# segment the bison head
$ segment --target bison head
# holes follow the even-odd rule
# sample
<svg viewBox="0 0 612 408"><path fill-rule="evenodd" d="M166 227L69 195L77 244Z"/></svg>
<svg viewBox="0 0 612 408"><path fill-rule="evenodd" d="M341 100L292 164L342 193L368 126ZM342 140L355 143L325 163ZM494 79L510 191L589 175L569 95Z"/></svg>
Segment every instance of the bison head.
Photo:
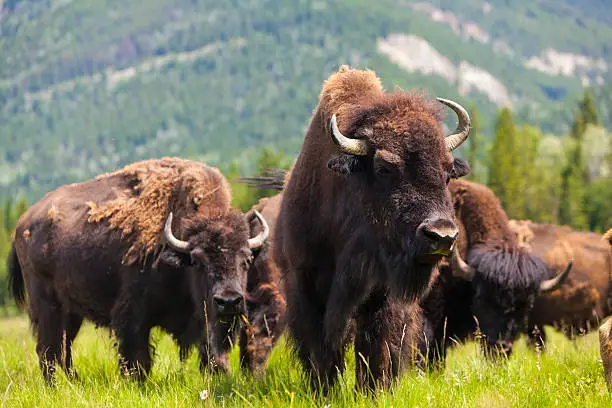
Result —
<svg viewBox="0 0 612 408"><path fill-rule="evenodd" d="M247 272L253 252L264 244L269 234L269 228L264 218L256 211L255 215L263 225L263 231L255 237L249 239L249 228L245 216L238 212L231 211L216 217L196 218L184 220L183 234L187 240L177 239L172 231L173 216L171 212L166 221L164 233L167 244L178 255L173 258L175 266L188 268L193 294L197 304L204 305L205 318L212 320L227 320L245 313L244 298L246 285Z"/></svg>
<svg viewBox="0 0 612 408"><path fill-rule="evenodd" d="M475 248L469 252L469 266L455 250L452 256L453 275L471 281L473 290L472 311L481 334L482 345L486 355L492 357L503 355L510 356L514 342L520 333L524 331L529 314L533 307L535 299L539 294L553 291L562 285L572 266L571 260L563 272L551 278L552 273L541 259L528 253L522 249L508 250L485 248Z"/></svg>
<svg viewBox="0 0 612 408"><path fill-rule="evenodd" d="M470 129L470 118L465 109L455 102L439 98L438 101L450 107L458 117L458 125L455 131L444 137L441 130L438 107L416 95L399 93L350 112L344 111L345 121L341 130L335 114L331 116L329 131L333 141L342 153L331 158L328 163L328 168L344 176L348 185L346 202L365 207L365 226L374 226L371 239L392 243L384 246L388 252L381 254L387 265L391 287L401 296L413 295L405 292L410 288L417 293L425 288L432 270L442 257L451 253L459 231L453 219L453 206L447 187L449 180L469 174L469 166L465 161L453 158L450 152L459 146L467 139Z"/></svg>

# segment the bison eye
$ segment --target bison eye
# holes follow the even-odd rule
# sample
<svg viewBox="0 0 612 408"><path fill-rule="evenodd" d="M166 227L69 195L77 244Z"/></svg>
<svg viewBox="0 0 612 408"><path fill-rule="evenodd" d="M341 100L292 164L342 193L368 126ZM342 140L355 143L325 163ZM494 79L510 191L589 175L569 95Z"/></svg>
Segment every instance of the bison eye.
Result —
<svg viewBox="0 0 612 408"><path fill-rule="evenodd" d="M376 166L375 170L376 174L379 178L386 179L390 178L392 176L393 172L387 165L381 164L377 166Z"/></svg>

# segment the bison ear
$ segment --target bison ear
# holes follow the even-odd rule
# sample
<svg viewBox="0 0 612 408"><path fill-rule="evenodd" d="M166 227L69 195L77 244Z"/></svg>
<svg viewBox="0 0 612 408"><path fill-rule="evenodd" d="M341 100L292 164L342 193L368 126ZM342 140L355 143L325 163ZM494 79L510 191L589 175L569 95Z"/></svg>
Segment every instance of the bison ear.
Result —
<svg viewBox="0 0 612 408"><path fill-rule="evenodd" d="M159 259L166 264L173 267L178 269L184 267L188 262L187 257L183 254L182 254L170 249L166 249L160 253Z"/></svg>
<svg viewBox="0 0 612 408"><path fill-rule="evenodd" d="M363 157L344 154L332 157L328 162L327 166L330 170L343 175L348 175L352 173L359 172L363 171L365 167Z"/></svg>
<svg viewBox="0 0 612 408"><path fill-rule="evenodd" d="M469 175L471 171L471 169L468 163L464 159L458 158L454 158L453 165L453 169L451 173L451 178L455 178L454 179L463 177Z"/></svg>

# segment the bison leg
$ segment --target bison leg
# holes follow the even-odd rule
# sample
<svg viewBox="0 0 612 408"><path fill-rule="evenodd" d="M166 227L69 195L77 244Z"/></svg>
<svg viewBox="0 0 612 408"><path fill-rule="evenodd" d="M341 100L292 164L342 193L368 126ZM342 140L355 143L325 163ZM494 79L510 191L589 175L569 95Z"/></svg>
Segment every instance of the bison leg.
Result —
<svg viewBox="0 0 612 408"><path fill-rule="evenodd" d="M145 315L143 306L141 302L144 296L136 291L132 292L124 290L118 299L112 311L111 327L115 332L118 342L118 349L120 357L120 366L123 374L130 377L134 375L139 382L143 382L150 370L151 366L151 361L149 341L150 327L143 319Z"/></svg>
<svg viewBox="0 0 612 408"><path fill-rule="evenodd" d="M150 371L151 367L151 360L149 348L149 328L143 329L136 331L130 328L122 328L118 330L115 329L119 344L120 366L124 375L129 376L135 376L139 382L143 382Z"/></svg>
<svg viewBox="0 0 612 408"><path fill-rule="evenodd" d="M32 304L32 309L31 314L37 334L37 343L36 350L39 357L39 364L44 378L48 385L52 386L57 363L61 363L62 339L62 312L61 307L55 296L44 291L36 291L28 293L38 293L38 298Z"/></svg>
<svg viewBox="0 0 612 408"><path fill-rule="evenodd" d="M423 316L423 323L422 334L419 343L419 355L417 363L418 368L422 370L432 372L436 370L443 370L445 366L446 351L447 347L446 338L446 334L444 329L440 331L439 335L436 335L436 331L431 321L425 316ZM445 323L443 323L441 327L445 328Z"/></svg>
<svg viewBox="0 0 612 408"><path fill-rule="evenodd" d="M374 390L377 386L388 387L393 376L399 372L399 367L393 368L393 364L400 364L399 355L394 351L398 348L393 344L392 333L394 314L390 303L384 295L378 293L371 296L369 300L360 308L356 315L357 328L355 342L356 374L356 387L360 390Z"/></svg>
<svg viewBox="0 0 612 408"><path fill-rule="evenodd" d="M64 370L69 377L78 378L73 368L72 345L75 338L83 322L83 318L75 314L69 313L65 315L64 332Z"/></svg>
<svg viewBox="0 0 612 408"><path fill-rule="evenodd" d="M299 360L309 379L313 390L317 391L321 389L322 393L326 394L335 381L337 375L344 371L344 355L343 340L340 333L336 333L335 345L330 348L321 337L324 332L324 310L316 301L319 297L315 289L306 282L295 282L290 279L287 283L287 327ZM313 272L309 269L304 269L295 273L292 278L306 277L313 276Z"/></svg>

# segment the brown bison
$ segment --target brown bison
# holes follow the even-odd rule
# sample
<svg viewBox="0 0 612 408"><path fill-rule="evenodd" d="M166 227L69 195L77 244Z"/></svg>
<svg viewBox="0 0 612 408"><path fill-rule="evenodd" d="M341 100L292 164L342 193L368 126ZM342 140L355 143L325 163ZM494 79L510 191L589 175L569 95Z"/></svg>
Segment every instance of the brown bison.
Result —
<svg viewBox="0 0 612 408"><path fill-rule="evenodd" d="M453 219L453 208L447 188L449 179L466 175L470 169L465 161L453 158L450 152L466 140L470 127L469 115L462 107L451 101L437 99L455 111L459 118L458 128L446 137L442 134L440 120L441 111L438 105L415 93L400 91L386 94L373 71L354 70L344 66L325 82L301 150L286 184L273 240L274 259L286 275L287 311L287 327L298 357L314 388L318 389L320 379L324 394L344 369L344 345L349 323L353 317L356 323L355 340L357 387L387 386L395 373L392 363L399 360L400 347L394 347L397 326L407 326L404 338L405 344L412 344L418 335L413 325L400 321L412 313L416 300L427 288L432 274L441 258L452 250L458 231ZM394 313L398 302L402 304L401 313Z"/></svg>
<svg viewBox="0 0 612 408"><path fill-rule="evenodd" d="M532 344L542 346L545 341L543 325L550 325L561 330L570 338L581 332L587 332L597 327L603 318L611 313L612 289L612 257L609 246L601 239L601 235L595 233L575 230L567 226L559 226L548 224L538 224L527 220L523 221L512 220L510 224L515 234L525 247L534 254L542 258L551 269L560 270L570 259L574 259L573 271L565 284L557 290L536 300L533 310L529 317L528 333Z"/></svg>
<svg viewBox="0 0 612 408"><path fill-rule="evenodd" d="M553 273L542 260L520 247L515 236L508 226L508 218L499 201L492 191L485 186L464 180L454 180L448 185L455 203L456 220L460 230L460 237L449 263L440 269L440 273L428 294L422 301L424 334L421 344L421 354L427 357L430 369L444 362L446 349L458 340L463 342L479 329L484 350L487 356L497 356L499 351L509 355L536 298L539 293L549 292L560 286L570 270L571 264L560 274L553 278Z"/></svg>
<svg viewBox="0 0 612 408"><path fill-rule="evenodd" d="M231 194L227 181L217 169L195 162L173 158L135 162L115 173L101 175L90 181L63 186L49 193L20 217L9 262L9 268L13 294L18 304L23 304L27 293L28 311L37 340L37 351L42 371L47 382L52 383L56 363L61 363L69 374L72 368L71 345L84 319L112 329L116 336L123 369L142 380L151 368L149 332L156 325L172 334L180 345L198 344L202 367L210 365L216 369L229 370L227 354L236 325L236 317L243 313L247 270L252 251L263 245L268 231L265 220L256 213L264 228L256 237L250 239L248 222L244 215L230 208Z"/></svg>
<svg viewBox="0 0 612 408"><path fill-rule="evenodd" d="M612 390L612 318L608 318L606 322L601 325L599 329L600 351L608 390ZM612 247L612 227L604 234L603 239L607 241L611 249Z"/></svg>
<svg viewBox="0 0 612 408"><path fill-rule="evenodd" d="M283 195L281 193L269 198L263 198L250 211L258 211L267 220L271 233L269 239L256 253L248 271L246 300L248 323L241 328L240 345L241 365L253 372L260 375L264 373L270 352L285 328L285 313L286 305L284 287L280 271L272 257L273 234ZM251 234L255 235L260 233L262 229L261 224L253 220L250 225Z"/></svg>

